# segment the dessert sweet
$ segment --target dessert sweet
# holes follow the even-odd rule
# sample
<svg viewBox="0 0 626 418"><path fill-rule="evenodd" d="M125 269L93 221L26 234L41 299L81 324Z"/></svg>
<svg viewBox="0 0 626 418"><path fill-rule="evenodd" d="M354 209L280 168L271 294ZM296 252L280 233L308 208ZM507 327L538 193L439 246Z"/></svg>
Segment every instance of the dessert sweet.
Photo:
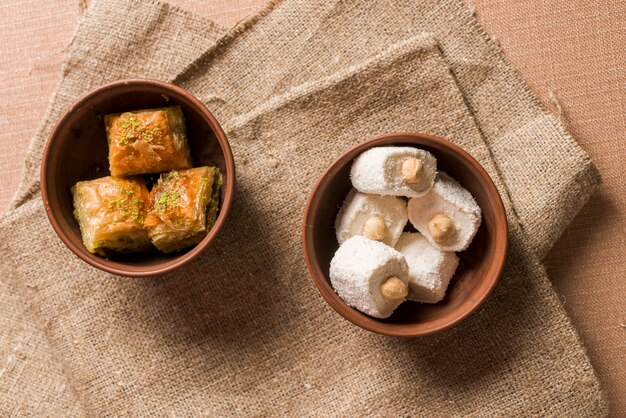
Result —
<svg viewBox="0 0 626 418"><path fill-rule="evenodd" d="M428 239L432 245L444 251L463 251L469 246L481 223L481 210L469 191L463 188L459 183L443 172L439 172L436 180L430 191L423 196L410 199L408 205L408 214L411 224Z"/></svg>
<svg viewBox="0 0 626 418"><path fill-rule="evenodd" d="M387 318L406 298L408 291L408 266L403 255L385 244L357 235L345 241L339 248L331 261L329 273L332 285L337 294L349 305L366 314L378 318Z"/></svg>
<svg viewBox="0 0 626 418"><path fill-rule="evenodd" d="M403 254L409 268L409 276L408 281L409 289L408 300L426 303L436 303L443 300L449 283L457 268L459 260L455 253L442 251L434 246L420 233L403 233L397 243L396 250Z"/></svg>
<svg viewBox="0 0 626 418"><path fill-rule="evenodd" d="M105 256L113 253L126 252L145 251L149 249L151 245L147 232L144 228L144 221L147 211L149 195L144 181L140 178L123 178L110 176L93 180L78 182L71 190L73 196L74 214L79 224L83 242L89 252Z"/></svg>
<svg viewBox="0 0 626 418"><path fill-rule="evenodd" d="M424 195L432 187L436 174L436 160L429 152L413 147L374 147L360 154L353 162L350 175L354 188L363 193L394 196L417 197Z"/></svg>
<svg viewBox="0 0 626 418"><path fill-rule="evenodd" d="M340 246L330 263L330 282L336 292L347 304L364 313L377 318L387 318L405 300L423 303L437 303L443 300L451 280L459 264L459 259L454 251L463 251L469 246L481 223L481 210L470 192L445 173L436 171L437 162L431 154L417 147L374 147L357 156L351 167L351 181L353 185L335 219L335 233ZM407 219L420 232L405 232ZM408 204L402 196L409 197Z"/></svg>
<svg viewBox="0 0 626 418"><path fill-rule="evenodd" d="M198 243L206 236L216 220L222 177L218 169L214 167L198 167L189 169L161 174L157 183L150 192L150 206L144 224L150 239L157 249L167 253L179 250Z"/></svg>
<svg viewBox="0 0 626 418"><path fill-rule="evenodd" d="M337 239L340 244L355 235L361 235L374 240L380 241L392 247L395 245L408 220L406 200L393 196L370 195L359 192L353 188L348 194L344 203L338 213L335 224Z"/></svg>
<svg viewBox="0 0 626 418"><path fill-rule="evenodd" d="M115 176L123 176L163 172L190 168L192 166L183 113L179 106L166 107L168 108L143 110L105 115L104 119L109 149L109 162L111 174Z"/></svg>

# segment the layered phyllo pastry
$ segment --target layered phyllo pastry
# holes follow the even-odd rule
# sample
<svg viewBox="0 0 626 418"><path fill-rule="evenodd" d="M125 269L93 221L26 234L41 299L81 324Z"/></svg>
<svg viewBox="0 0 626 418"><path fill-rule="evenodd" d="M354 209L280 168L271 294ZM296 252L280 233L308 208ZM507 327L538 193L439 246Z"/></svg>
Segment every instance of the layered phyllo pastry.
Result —
<svg viewBox="0 0 626 418"><path fill-rule="evenodd" d="M179 105L167 108L136 111L106 115L104 119L109 149L109 162L111 174L115 176L155 173L174 170L186 169L192 166L183 113Z"/></svg>
<svg viewBox="0 0 626 418"><path fill-rule="evenodd" d="M150 193L150 206L144 225L153 244L160 250L167 253L179 250L198 243L207 235L216 220L222 177L218 169L214 167L197 167L190 169L163 173Z"/></svg>
<svg viewBox="0 0 626 418"><path fill-rule="evenodd" d="M146 251L151 247L150 240L144 226L144 222L147 212L149 201L149 193L142 178L134 178L106 177L94 180L78 182L72 189L74 208L74 214L79 223L83 242L89 252L105 256L112 253Z"/></svg>

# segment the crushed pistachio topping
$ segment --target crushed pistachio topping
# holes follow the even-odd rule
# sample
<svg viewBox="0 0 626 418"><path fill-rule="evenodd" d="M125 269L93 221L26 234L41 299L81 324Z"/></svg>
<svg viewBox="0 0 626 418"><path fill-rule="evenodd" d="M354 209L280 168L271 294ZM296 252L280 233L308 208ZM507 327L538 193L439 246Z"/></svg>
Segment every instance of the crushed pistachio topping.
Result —
<svg viewBox="0 0 626 418"><path fill-rule="evenodd" d="M162 211L171 208L178 207L180 202L176 201L181 197L180 193L175 191L166 190L158 194L154 206L156 211Z"/></svg>
<svg viewBox="0 0 626 418"><path fill-rule="evenodd" d="M121 130L121 134L118 142L123 145L128 145L138 140L142 140L152 144L155 139L161 138L163 134L158 123L153 126L153 124L147 124L146 126L142 126L136 115L130 112L127 112L120 115L119 121Z"/></svg>
<svg viewBox="0 0 626 418"><path fill-rule="evenodd" d="M116 197L109 200L109 211L112 212L118 211L123 218L132 219L143 224L144 216L143 204L142 200L136 197L130 197L134 195L134 191L122 188L121 193L125 195L125 196Z"/></svg>
<svg viewBox="0 0 626 418"><path fill-rule="evenodd" d="M131 204L128 211L129 215L129 217L141 223L143 222L142 210L142 204L141 200L135 197L131 200Z"/></svg>
<svg viewBox="0 0 626 418"><path fill-rule="evenodd" d="M184 185L181 184L182 178L186 176L178 171L174 170L170 172L162 174L159 180L160 189L157 193L154 199L153 207L156 212L164 213L166 210L175 208L181 206L180 199L185 189Z"/></svg>
<svg viewBox="0 0 626 418"><path fill-rule="evenodd" d="M109 208L112 210L118 210L120 207L122 203L122 199L121 197L117 197L109 200Z"/></svg>

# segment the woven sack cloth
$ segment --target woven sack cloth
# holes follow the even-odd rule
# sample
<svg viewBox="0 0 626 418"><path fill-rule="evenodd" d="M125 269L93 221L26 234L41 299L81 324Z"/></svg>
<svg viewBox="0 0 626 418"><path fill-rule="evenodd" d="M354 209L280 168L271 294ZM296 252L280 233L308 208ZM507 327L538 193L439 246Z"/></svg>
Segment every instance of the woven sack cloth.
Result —
<svg viewBox="0 0 626 418"><path fill-rule="evenodd" d="M123 416L320 415L605 415L607 405L580 341L538 261L590 195L599 180L594 165L556 121L544 111L459 1L419 2L404 5L385 2L288 1L277 3L220 38L222 28L164 4L148 0L99 1L89 9L71 46L61 82L42 129L33 142L25 176L11 211L1 222L3 322L7 323L0 354L13 355L13 366L2 370L0 390L20 395L0 400L2 410L36 413L69 410L72 415ZM442 136L465 148L487 169L500 191L508 211L511 243L505 273L484 307L454 329L429 337L401 340L374 335L347 323L324 303L309 280L302 255L300 229L304 203L314 181L340 152L372 136L393 131L420 131ZM53 123L72 100L100 83L124 77L153 77L180 84L207 104L222 123L232 144L238 170L235 206L216 243L192 264L158 279L131 279L113 276L87 266L66 249L50 228L36 187L41 148Z"/></svg>

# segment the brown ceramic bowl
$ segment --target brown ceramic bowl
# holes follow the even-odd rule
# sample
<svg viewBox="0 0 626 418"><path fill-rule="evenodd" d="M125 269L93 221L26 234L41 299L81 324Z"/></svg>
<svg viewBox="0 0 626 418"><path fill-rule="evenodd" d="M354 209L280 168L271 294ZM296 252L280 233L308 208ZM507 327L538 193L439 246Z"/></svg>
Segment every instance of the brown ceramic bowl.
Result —
<svg viewBox="0 0 626 418"><path fill-rule="evenodd" d="M478 308L492 291L502 271L506 256L508 241L508 229L505 210L497 190L487 172L466 152L446 140L425 134L411 133L396 133L375 138L350 149L338 158L317 181L309 198L304 214L303 239L305 256L310 275L323 297L338 313L351 322L367 330L385 335L407 337L426 335L447 329L457 324ZM415 146L430 152L437 158L438 170L447 172L471 192L482 210L482 223L469 248L458 254L460 262L443 301L435 305L405 301L388 319L377 319L366 315L348 306L335 292L331 286L328 274L331 259L338 247L334 226L336 215L351 187L349 174L352 160L364 151L372 147L393 145L402 146Z"/></svg>
<svg viewBox="0 0 626 418"><path fill-rule="evenodd" d="M226 220L232 200L235 183L235 167L231 149L224 133L216 119L201 102L179 87L158 81L142 79L116 81L95 89L77 100L65 113L54 128L43 153L41 176L41 191L48 217L55 231L70 250L88 263L100 269L118 275L138 277L159 275L172 270L188 262L205 249L214 239ZM186 125L194 166L206 165L217 166L224 176L217 221L207 236L195 246L177 253L164 254L155 249L148 253L129 254L106 258L88 252L82 242L78 223L74 217L71 187L78 181L99 178L109 175L108 162L108 147L102 115L142 109L163 107L180 104L186 119Z"/></svg>

